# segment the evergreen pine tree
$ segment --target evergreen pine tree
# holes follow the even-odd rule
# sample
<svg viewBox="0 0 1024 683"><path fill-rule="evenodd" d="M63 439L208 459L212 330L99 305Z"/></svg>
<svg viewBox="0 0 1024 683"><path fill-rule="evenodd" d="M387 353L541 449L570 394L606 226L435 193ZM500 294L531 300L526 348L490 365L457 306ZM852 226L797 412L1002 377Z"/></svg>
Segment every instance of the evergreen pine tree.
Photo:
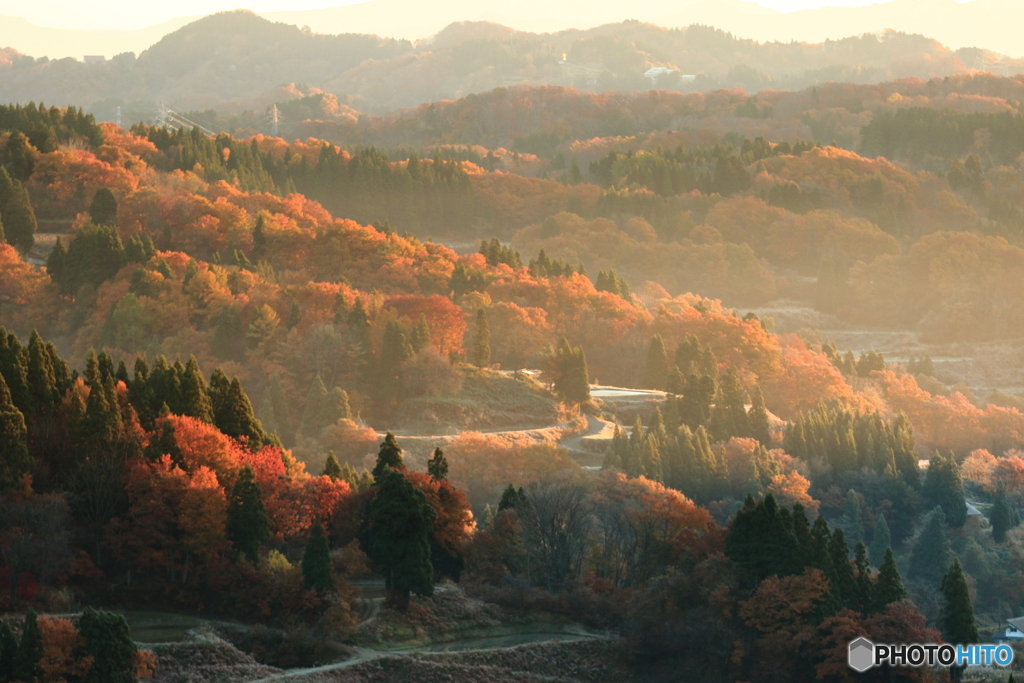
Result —
<svg viewBox="0 0 1024 683"><path fill-rule="evenodd" d="M907 597L907 593L903 585L899 570L892 549L887 547L872 592L872 612L881 612L891 603L901 601Z"/></svg>
<svg viewBox="0 0 1024 683"><path fill-rule="evenodd" d="M47 273L52 281L59 285L63 282L65 262L67 253L64 246L59 236L47 258L46 267Z"/></svg>
<svg viewBox="0 0 1024 683"><path fill-rule="evenodd" d="M87 608L79 619L78 630L85 642L82 651L83 656L92 657L92 665L83 683L134 683L138 680L135 671L137 647L131 637L129 626L123 615Z"/></svg>
<svg viewBox="0 0 1024 683"><path fill-rule="evenodd" d="M954 528L961 528L967 519L966 502L959 468L952 454L945 458L937 452L930 462L922 492L929 507L941 506L945 515L947 524Z"/></svg>
<svg viewBox="0 0 1024 683"><path fill-rule="evenodd" d="M842 528L834 528L832 532L828 549L833 568L835 572L836 582L834 588L845 606L853 608L856 602L856 586L854 573L849 558L849 550Z"/></svg>
<svg viewBox="0 0 1024 683"><path fill-rule="evenodd" d="M257 562L260 544L269 539L269 520L262 499L262 490L256 479L252 468L246 464L241 471L237 480L232 489L228 503L227 536L237 551L254 563Z"/></svg>
<svg viewBox="0 0 1024 683"><path fill-rule="evenodd" d="M209 424L213 423L214 419L212 402L208 394L205 381L195 357L191 355L180 380L183 408L182 414L199 419Z"/></svg>
<svg viewBox="0 0 1024 683"><path fill-rule="evenodd" d="M941 586L942 604L940 620L945 641L957 645L965 645L977 643L979 638L974 615L974 611L965 575L958 559L954 559L952 564L942 580ZM964 666L950 667L950 678L954 681L960 681Z"/></svg>
<svg viewBox="0 0 1024 683"><path fill-rule="evenodd" d="M372 473L374 480L379 483L382 474L389 469L393 469L397 470L403 468L402 450L394 436L391 432L387 432L384 441L381 443L376 463Z"/></svg>
<svg viewBox="0 0 1024 683"><path fill-rule="evenodd" d="M14 180L2 213L5 236L8 243L14 246L24 253L30 251L34 243L34 236L37 230L37 221L26 189L20 181Z"/></svg>
<svg viewBox="0 0 1024 683"><path fill-rule="evenodd" d="M869 555L872 565L877 567L881 565L885 555L885 551L891 546L891 537L889 529L884 513L881 513L876 522L869 551Z"/></svg>
<svg viewBox="0 0 1024 683"><path fill-rule="evenodd" d="M329 451L325 463L323 470L321 474L335 480L340 480L344 479L343 470L333 451Z"/></svg>
<svg viewBox="0 0 1024 683"><path fill-rule="evenodd" d="M321 417L324 427L334 425L339 419L351 419L352 416L351 409L347 392L336 386L331 389L324 401Z"/></svg>
<svg viewBox="0 0 1024 683"><path fill-rule="evenodd" d="M256 419L250 402L236 377L227 382L226 376L218 367L211 377L209 393L213 409L214 425L224 434L244 441L251 450L258 450L265 442L267 437L260 422Z"/></svg>
<svg viewBox="0 0 1024 683"><path fill-rule="evenodd" d="M0 621L0 683L7 683L13 680L15 661L18 649L18 643L17 638L8 620L5 618Z"/></svg>
<svg viewBox="0 0 1024 683"><path fill-rule="evenodd" d="M643 388L665 390L667 385L669 370L668 357L661 334L656 334L652 337L649 347L644 371Z"/></svg>
<svg viewBox="0 0 1024 683"><path fill-rule="evenodd" d="M1013 514L1007 502L1004 487L1000 481L997 490L994 503L989 513L989 520L992 527L992 536L996 543L1004 543L1008 530L1014 526L1013 521Z"/></svg>
<svg viewBox="0 0 1024 683"><path fill-rule="evenodd" d="M331 565L329 544L320 522L316 521L313 527L304 551L301 567L306 588L322 593L333 589L334 583L331 573Z"/></svg>
<svg viewBox="0 0 1024 683"><path fill-rule="evenodd" d="M29 683L38 680L42 673L40 665L43 653L42 635L35 610L29 609L23 621L21 637L14 660L12 680Z"/></svg>
<svg viewBox="0 0 1024 683"><path fill-rule="evenodd" d="M117 202L113 194L109 188L103 187L99 187L96 191L88 210L91 222L96 225L103 225L112 226L116 225L117 207Z"/></svg>
<svg viewBox="0 0 1024 683"><path fill-rule="evenodd" d="M472 346L472 361L474 365L481 368L489 366L491 353L489 328L485 310L481 308L477 313Z"/></svg>
<svg viewBox="0 0 1024 683"><path fill-rule="evenodd" d="M498 512L505 510L518 508L525 503L526 497L523 488L516 489L510 482L504 490L498 506Z"/></svg>
<svg viewBox="0 0 1024 683"><path fill-rule="evenodd" d="M447 478L449 467L448 463L441 448L437 447L428 461L427 467L427 471L433 480L443 480Z"/></svg>
<svg viewBox="0 0 1024 683"><path fill-rule="evenodd" d="M860 500L855 490L851 489L847 493L844 508L844 527L851 543L855 544L863 542L864 537L863 515L860 504Z"/></svg>
<svg viewBox="0 0 1024 683"><path fill-rule="evenodd" d="M640 458L641 469L643 476L653 481L660 482L664 481L663 467L660 450L656 438L647 437L641 447Z"/></svg>
<svg viewBox="0 0 1024 683"><path fill-rule="evenodd" d="M400 471L384 468L377 478L378 490L370 506L369 555L374 562L381 566L392 603L403 611L407 608L410 591L426 597L433 594L433 574L430 541L435 515L433 508L427 503L423 492L415 488Z"/></svg>
<svg viewBox="0 0 1024 683"><path fill-rule="evenodd" d="M750 432L749 418L746 411L744 393L737 374L735 368L731 367L719 384L718 393L715 399L715 406L712 412L709 427L715 441L725 441L732 437L746 437Z"/></svg>
<svg viewBox="0 0 1024 683"><path fill-rule="evenodd" d="M933 511L926 526L921 532L911 554L909 571L910 577L922 579L932 585L938 585L950 564L952 553L945 527L945 516L941 507L936 507Z"/></svg>
<svg viewBox="0 0 1024 683"><path fill-rule="evenodd" d="M410 341L413 351L416 353L430 346L432 341L430 329L424 314L421 314L417 325L413 328Z"/></svg>
<svg viewBox="0 0 1024 683"><path fill-rule="evenodd" d="M306 438L316 438L324 426L323 416L328 394L327 390L319 374L317 374L309 390L303 414L301 431Z"/></svg>
<svg viewBox="0 0 1024 683"><path fill-rule="evenodd" d="M28 450L27 429L24 414L14 405L10 392L2 374L0 374L0 493L14 486L32 470L33 460Z"/></svg>
<svg viewBox="0 0 1024 683"><path fill-rule="evenodd" d="M387 407L399 401L401 393L401 379L399 374L402 364L413 355L412 348L400 326L395 320L389 320L385 327L382 342L381 353L377 367L376 383L374 390L378 399Z"/></svg>
<svg viewBox="0 0 1024 683"><path fill-rule="evenodd" d="M287 448L295 444L295 432L292 421L290 405L285 395L279 375L275 375L271 380L267 390L267 399L273 407L273 412L276 430Z"/></svg>
<svg viewBox="0 0 1024 683"><path fill-rule="evenodd" d="M851 606L854 610L863 614L869 613L872 599L873 584L867 550L864 543L860 542L855 546L854 563L856 572L854 597L851 601Z"/></svg>
<svg viewBox="0 0 1024 683"><path fill-rule="evenodd" d="M14 130L9 136L0 156L0 160L12 179L25 182L33 173L35 161L35 154L26 135L19 130Z"/></svg>
<svg viewBox="0 0 1024 683"><path fill-rule="evenodd" d="M772 448L772 443L770 425L768 414L764 401L763 394L759 386L755 385L751 393L751 407L748 415L750 427L750 436L758 441L766 448Z"/></svg>

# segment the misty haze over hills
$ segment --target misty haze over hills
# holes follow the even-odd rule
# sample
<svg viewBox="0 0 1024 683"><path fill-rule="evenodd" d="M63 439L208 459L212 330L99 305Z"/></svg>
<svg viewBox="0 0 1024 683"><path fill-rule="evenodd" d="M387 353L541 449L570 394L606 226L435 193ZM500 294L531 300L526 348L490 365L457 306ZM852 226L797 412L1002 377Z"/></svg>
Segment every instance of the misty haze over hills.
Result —
<svg viewBox="0 0 1024 683"><path fill-rule="evenodd" d="M666 89L686 92L738 87L751 94L767 89L797 90L828 82L869 83L912 77L928 79L964 72L993 55L969 47L954 51L927 37L902 33L870 34L821 43L761 43L704 26L670 29L632 21L542 35L518 31L489 22L456 22L420 43L355 33L331 35L306 32L293 25L271 22L245 10L211 15L172 32L138 56L127 52L98 65L70 59L51 61L18 55L13 49L0 53L0 89L10 101L77 102L104 120L113 120L119 106L125 123L151 119L159 102L179 111L216 110L224 114L261 113L273 104L329 92L346 108L341 117L384 112L440 100L455 99L501 87L555 85L593 91ZM652 66L677 72L656 78L643 76ZM1003 60L1009 71L1024 71L1024 61Z"/></svg>
<svg viewBox="0 0 1024 683"><path fill-rule="evenodd" d="M784 13L739 0L657 0L624 8L621 2L609 0L581 4L553 4L534 0L512 3L478 3L467 0L428 4L404 0L375 0L323 10L263 13L269 19L311 28L318 33L365 33L410 40L423 40L456 21L489 21L536 34L592 27L632 19L668 27L682 27L694 24L710 25L758 41L790 41L819 42L888 29L926 35L952 48L979 47L1015 57L1024 56L1024 43L1017 29L1024 21L1024 6L1014 0L975 0L963 4L950 0L901 0L862 7L835 7ZM124 52L142 52L165 35L193 21L197 17L183 17L140 30L65 30L36 26L18 17L1 17L0 22L0 44L34 56L82 58L85 54L112 56Z"/></svg>

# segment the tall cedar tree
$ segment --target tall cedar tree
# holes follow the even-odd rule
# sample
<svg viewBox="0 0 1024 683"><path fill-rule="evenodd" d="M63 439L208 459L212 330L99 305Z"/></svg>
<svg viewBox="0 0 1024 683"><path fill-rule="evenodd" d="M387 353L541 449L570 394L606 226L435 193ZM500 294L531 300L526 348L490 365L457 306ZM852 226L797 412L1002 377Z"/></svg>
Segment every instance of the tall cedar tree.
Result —
<svg viewBox="0 0 1024 683"><path fill-rule="evenodd" d="M430 329L424 314L421 314L416 326L412 330L410 341L414 354L430 346L432 342Z"/></svg>
<svg viewBox="0 0 1024 683"><path fill-rule="evenodd" d="M395 437L391 432L387 432L384 441L381 443L376 463L372 473L375 482L379 482L383 473L390 469L399 470L403 467L402 450Z"/></svg>
<svg viewBox="0 0 1024 683"><path fill-rule="evenodd" d="M989 518L992 528L992 534L993 538L997 543L1001 543L1005 542L1008 530L1014 527L1019 522L1008 504L1002 482L999 483L997 490L994 503L989 513Z"/></svg>
<svg viewBox="0 0 1024 683"><path fill-rule="evenodd" d="M766 448L772 448L770 424L767 410L765 404L763 394L759 386L755 385L751 393L751 407L748 415L750 428L750 436L758 441Z"/></svg>
<svg viewBox="0 0 1024 683"><path fill-rule="evenodd" d="M710 431L715 441L725 441L732 437L745 437L749 435L750 429L749 419L745 407L745 396L735 368L731 367L721 380L710 422Z"/></svg>
<svg viewBox="0 0 1024 683"><path fill-rule="evenodd" d="M481 368L489 366L491 354L489 326L485 310L481 308L477 313L472 346L472 361L474 365Z"/></svg>
<svg viewBox="0 0 1024 683"><path fill-rule="evenodd" d="M0 373L0 492L13 486L32 470L33 462L28 450L27 431L24 415L14 404L6 382Z"/></svg>
<svg viewBox="0 0 1024 683"><path fill-rule="evenodd" d="M401 472L385 468L377 479L378 490L370 506L369 555L374 562L381 566L392 603L402 611L407 610L410 591L426 597L433 594L433 570L431 560L430 538L436 513L427 502L423 492L415 488Z"/></svg>
<svg viewBox="0 0 1024 683"><path fill-rule="evenodd" d="M644 388L662 390L666 389L669 370L668 357L663 340L660 334L655 334L652 338L650 343L644 370L643 384Z"/></svg>
<svg viewBox="0 0 1024 683"><path fill-rule="evenodd" d="M412 348L397 321L391 320L386 325L382 340L381 354L378 363L375 391L378 399L386 408L400 401L401 391L401 378L399 372L403 363L413 355Z"/></svg>
<svg viewBox="0 0 1024 683"><path fill-rule="evenodd" d="M855 544L863 542L864 534L863 516L859 498L856 491L850 489L847 493L844 506L844 515L843 524L851 543Z"/></svg>
<svg viewBox="0 0 1024 683"><path fill-rule="evenodd" d="M96 225L115 226L117 214L117 202L113 194L109 188L103 187L99 187L96 191L88 210L91 222Z"/></svg>
<svg viewBox="0 0 1024 683"><path fill-rule="evenodd" d="M237 551L254 563L257 561L261 543L269 539L269 520L262 499L262 490L254 475L252 468L247 465L242 469L229 497L228 505L227 536Z"/></svg>
<svg viewBox="0 0 1024 683"><path fill-rule="evenodd" d="M433 480L443 480L447 478L449 467L447 460L441 448L437 447L428 461L427 467L427 471Z"/></svg>
<svg viewBox="0 0 1024 683"><path fill-rule="evenodd" d="M314 525L304 551L302 562L302 572L306 588L322 593L333 589L334 583L331 572L330 550L328 540L324 534L321 524L318 520Z"/></svg>
<svg viewBox="0 0 1024 683"><path fill-rule="evenodd" d="M884 610L889 604L906 599L907 595L902 579L891 548L886 548L883 561L882 561L872 593L872 611L876 613Z"/></svg>
<svg viewBox="0 0 1024 683"><path fill-rule="evenodd" d="M555 369L554 378L554 388L555 392L563 403L578 406L590 400L589 372L587 365L585 353L582 347L571 347L564 336L559 339L554 362Z"/></svg>
<svg viewBox="0 0 1024 683"><path fill-rule="evenodd" d="M977 644L979 637L975 621L973 607L965 575L958 559L954 559L953 564L943 578L941 585L942 605L940 619L943 635L947 642L957 645ZM950 671L950 680L958 683L962 677L964 666L951 666Z"/></svg>
<svg viewBox="0 0 1024 683"><path fill-rule="evenodd" d="M934 586L938 584L950 565L952 554L950 543L946 533L945 516L942 507L936 507L933 511L926 526L921 532L911 554L909 572L911 577L922 579Z"/></svg>
<svg viewBox="0 0 1024 683"><path fill-rule="evenodd" d="M82 655L92 657L92 665L83 683L133 683L137 682L136 663L137 648L131 637L129 626L123 615L89 608L83 612L78 624L78 630L85 642L82 651Z"/></svg>
<svg viewBox="0 0 1024 683"><path fill-rule="evenodd" d="M199 419L208 424L214 423L213 406L207 390L206 384L195 356L190 356L189 360L181 377L180 382L183 406L183 414Z"/></svg>
<svg viewBox="0 0 1024 683"><path fill-rule="evenodd" d="M214 371L210 384L210 396L213 409L214 425L226 435L243 440L251 450L257 450L265 443L267 438L261 424L254 415L251 404L236 377L229 381L219 368Z"/></svg>
<svg viewBox="0 0 1024 683"><path fill-rule="evenodd" d="M8 620L5 617L0 623L0 681L5 683L12 680L14 672L15 660L17 655L18 645L17 638Z"/></svg>
<svg viewBox="0 0 1024 683"><path fill-rule="evenodd" d="M798 550L792 516L786 507L778 505L770 493L764 500L756 503L749 494L743 507L736 513L726 537L725 552L726 556L747 570L756 583L771 575L786 576L799 571Z"/></svg>
<svg viewBox="0 0 1024 683"><path fill-rule="evenodd" d="M320 375L318 373L315 377L308 393L302 419L301 430L302 434L308 438L315 438L324 426L323 415L328 393Z"/></svg>
<svg viewBox="0 0 1024 683"><path fill-rule="evenodd" d="M327 476L334 480L339 480L343 478L343 470L333 451L329 451L322 472L322 476Z"/></svg>
<svg viewBox="0 0 1024 683"><path fill-rule="evenodd" d="M947 524L953 528L959 528L963 526L967 519L966 501L959 467L952 453L945 457L937 452L930 462L922 492L929 507L941 506L945 515Z"/></svg>
<svg viewBox="0 0 1024 683"><path fill-rule="evenodd" d="M29 682L38 680L42 673L40 665L43 654L43 648L42 635L34 609L29 609L23 621L21 637L14 660L14 670L12 680Z"/></svg>
<svg viewBox="0 0 1024 683"><path fill-rule="evenodd" d="M892 543L889 528L884 513L881 513L876 522L870 547L869 552L870 559L873 566L879 567Z"/></svg>
<svg viewBox="0 0 1024 683"><path fill-rule="evenodd" d="M3 208L2 217L7 242L23 252L29 251L34 244L34 236L37 230L37 223L27 190L20 181L14 180Z"/></svg>

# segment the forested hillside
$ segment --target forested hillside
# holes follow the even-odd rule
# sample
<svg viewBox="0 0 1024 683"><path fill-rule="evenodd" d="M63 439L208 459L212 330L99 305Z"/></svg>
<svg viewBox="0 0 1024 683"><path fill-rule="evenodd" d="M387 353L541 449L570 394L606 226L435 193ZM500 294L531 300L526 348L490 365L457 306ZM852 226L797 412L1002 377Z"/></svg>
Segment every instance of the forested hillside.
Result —
<svg viewBox="0 0 1024 683"><path fill-rule="evenodd" d="M0 623L0 649L58 676L186 676L198 673L158 648L155 660L128 647L127 625L102 611L57 618L82 606L182 611L242 622L235 644L264 666L304 667L345 657L344 645L391 646L406 637L449 639L457 621L502 628L556 617L604 633L602 644L572 667L553 655L543 669L571 680L601 680L596 664L640 681L685 667L695 680L846 680L846 643L856 632L888 643L978 639L1024 609L1020 568L1024 492L1024 400L1009 386L967 385L942 353L1007 358L1004 373L1020 372L1015 346L1024 334L1024 179L1019 79L967 76L866 85L836 84L749 96L739 91L604 93L554 86L518 86L385 115L321 123L322 137L289 138L105 123L77 108L0 106L0 606L49 612ZM913 339L900 359L832 343L821 327L836 320L863 334L886 331ZM119 659L98 659L97 619L118 634ZM342 108L323 96L302 106ZM427 666L415 657L378 666ZM379 601L357 592L377 581Z"/></svg>
<svg viewBox="0 0 1024 683"><path fill-rule="evenodd" d="M870 34L822 43L760 43L705 26L669 29L633 21L549 34L528 33L485 22L459 22L416 43L369 35L320 35L289 25L270 22L244 10L207 16L170 34L140 54L108 55L106 64L85 64L69 58L51 61L40 55L20 55L16 43L0 54L0 86L8 100L82 105L105 120L113 120L118 106L126 120L150 119L161 102L178 112L216 110L232 115L247 114L251 125L263 126L264 109L302 93L325 92L360 111L375 113L517 85L562 85L602 92L610 89L647 90L656 87L687 92L739 87L751 94L766 89L798 89L828 82L866 83L913 77L926 79L957 74L976 64L980 49L951 50L929 38L901 33ZM652 66L677 70L655 81L643 75ZM696 80L679 79L680 75L697 76Z"/></svg>

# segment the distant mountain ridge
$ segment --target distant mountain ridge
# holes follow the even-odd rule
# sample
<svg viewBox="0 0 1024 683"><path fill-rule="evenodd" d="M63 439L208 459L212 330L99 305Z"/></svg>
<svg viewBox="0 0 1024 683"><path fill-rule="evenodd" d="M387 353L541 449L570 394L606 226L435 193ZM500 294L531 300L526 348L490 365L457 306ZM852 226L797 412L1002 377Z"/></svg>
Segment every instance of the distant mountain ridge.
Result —
<svg viewBox="0 0 1024 683"><path fill-rule="evenodd" d="M578 4L559 4L538 0L526 0L480 3L473 0L452 0L427 4L417 0L371 0L361 3L320 10L261 13L270 20L308 27L316 33L364 33L410 40L425 40L455 21L488 21L535 33L549 33L571 29L588 29L604 24L633 19L667 27L682 27L694 24L710 25L758 41L821 42L885 29L926 35L952 48L978 47L1014 57L1024 57L1024 37L1018 29L1024 24L1024 4L1016 0L975 0L961 4L952 0L899 0L860 7L833 7L784 13L741 0L652 0L623 9L622 0L592 0L582 12ZM132 31L96 31L53 29L34 25L18 17L0 17L0 46L12 47L24 54L62 58L70 56L80 60L84 54L112 56L124 52L141 52L165 35L191 22L194 18L178 18L159 25Z"/></svg>

